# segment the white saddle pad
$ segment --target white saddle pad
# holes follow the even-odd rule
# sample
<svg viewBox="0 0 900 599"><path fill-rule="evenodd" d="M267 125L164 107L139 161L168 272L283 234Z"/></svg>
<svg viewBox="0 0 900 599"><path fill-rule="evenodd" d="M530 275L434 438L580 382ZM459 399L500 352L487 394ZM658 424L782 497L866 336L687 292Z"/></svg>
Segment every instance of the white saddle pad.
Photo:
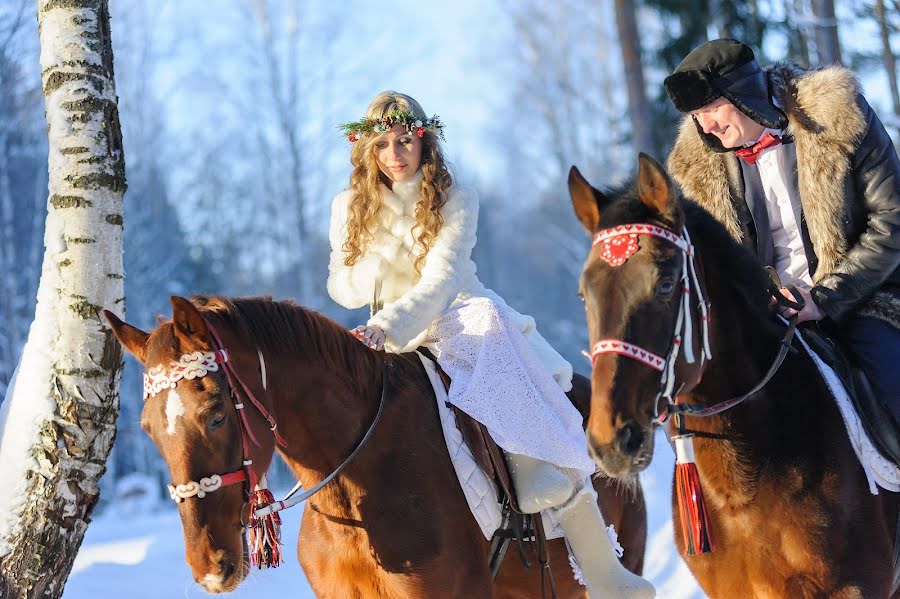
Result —
<svg viewBox="0 0 900 599"><path fill-rule="evenodd" d="M878 494L878 487L894 492L900 491L900 468L880 453L869 438L846 390L834 370L823 361L810 347L803 338L799 329L795 334L813 360L823 377L841 413L852 446L866 475L871 493Z"/></svg>
<svg viewBox="0 0 900 599"><path fill-rule="evenodd" d="M447 394L433 362L422 354L418 354L431 382L437 403L442 428L448 451L460 484L470 508L486 539L490 540L496 530L500 527L502 518L496 485L479 466L457 427L454 413L447 405ZM545 532L548 539L563 537L563 532L550 511L543 511L542 515Z"/></svg>

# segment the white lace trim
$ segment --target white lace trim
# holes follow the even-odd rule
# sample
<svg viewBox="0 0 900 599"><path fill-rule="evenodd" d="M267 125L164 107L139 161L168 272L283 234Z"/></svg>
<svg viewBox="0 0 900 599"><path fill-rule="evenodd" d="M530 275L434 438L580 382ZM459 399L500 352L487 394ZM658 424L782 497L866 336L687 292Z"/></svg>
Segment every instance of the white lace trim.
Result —
<svg viewBox="0 0 900 599"><path fill-rule="evenodd" d="M442 367L452 379L449 401L486 426L496 443L507 452L524 455L548 462L562 468L570 468L581 472L575 479L582 479L594 474L596 467L589 455L580 412L576 410L551 374L545 368L527 340L502 307L487 298L476 297L451 307L432 324L428 332L429 344Z"/></svg>

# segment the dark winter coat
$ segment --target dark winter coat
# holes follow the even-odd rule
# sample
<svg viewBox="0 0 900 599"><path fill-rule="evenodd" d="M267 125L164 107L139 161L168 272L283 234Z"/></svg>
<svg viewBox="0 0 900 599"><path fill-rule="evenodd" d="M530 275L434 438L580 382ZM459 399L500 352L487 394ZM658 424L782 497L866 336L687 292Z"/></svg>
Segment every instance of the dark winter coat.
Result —
<svg viewBox="0 0 900 599"><path fill-rule="evenodd" d="M785 136L794 140L797 167L789 186L799 193L802 214L801 231L814 285L811 293L816 304L833 320L840 323L852 315L874 316L900 328L900 163L890 136L860 92L859 84L848 70L838 66L809 71L782 62L766 69L773 95L789 118ZM745 194L741 167L733 152L718 153L705 144L690 115L685 117L668 161L668 169L687 197L696 200L722 222L733 236L756 252L760 233L768 236L770 231L759 232Z"/></svg>

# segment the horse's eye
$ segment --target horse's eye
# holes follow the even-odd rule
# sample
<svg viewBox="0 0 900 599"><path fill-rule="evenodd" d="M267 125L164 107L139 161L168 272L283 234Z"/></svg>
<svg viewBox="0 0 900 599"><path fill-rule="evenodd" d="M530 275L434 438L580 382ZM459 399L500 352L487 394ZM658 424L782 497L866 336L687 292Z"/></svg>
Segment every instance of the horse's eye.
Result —
<svg viewBox="0 0 900 599"><path fill-rule="evenodd" d="M660 281L657 286L655 293L658 299L668 299L673 293L675 288L675 284L673 280L667 278Z"/></svg>
<svg viewBox="0 0 900 599"><path fill-rule="evenodd" d="M585 300L583 293L579 292L577 295L580 301L584 304Z"/></svg>
<svg viewBox="0 0 900 599"><path fill-rule="evenodd" d="M224 423L226 419L226 415L222 412L218 412L213 414L209 421L209 427L213 429L218 428Z"/></svg>

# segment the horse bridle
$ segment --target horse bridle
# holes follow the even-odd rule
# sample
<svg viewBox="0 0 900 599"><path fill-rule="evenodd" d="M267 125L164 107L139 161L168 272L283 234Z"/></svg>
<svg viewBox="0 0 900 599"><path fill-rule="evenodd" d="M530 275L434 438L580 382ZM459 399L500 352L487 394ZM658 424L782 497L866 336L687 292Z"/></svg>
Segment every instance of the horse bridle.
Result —
<svg viewBox="0 0 900 599"><path fill-rule="evenodd" d="M681 251L684 259L681 271L681 293L673 336L665 358L639 346L621 339L607 338L598 340L592 347L590 358L593 366L600 355L614 353L636 360L661 373L661 377L654 403L654 420L660 421L659 408L660 401L665 401L669 410L676 405L675 366L682 349L686 363L692 364L697 361L693 347L693 315L690 304L691 289L695 290L699 303L701 326L701 350L698 368L701 374L706 361L712 358L709 343L709 307L703 296L694 259L695 252L687 229L683 227L680 235L664 227L646 223L634 223L601 230L594 235L592 249L600 247L600 257L613 267L622 266L639 248L639 236L655 237L669 242Z"/></svg>
<svg viewBox="0 0 900 599"><path fill-rule="evenodd" d="M683 414L700 417L715 415L734 407L762 389L771 379L780 367L790 347L797 325L799 311L803 308L803 300L792 285L787 287L795 301L788 300L775 288L772 294L778 304L792 308L796 311L788 320L788 326L775 359L766 373L747 393L709 406L701 406L678 401L675 389L675 363L683 345L685 361L694 364L692 312L690 308L691 288L695 289L699 301L702 348L696 381L700 380L706 362L712 358L709 342L709 304L705 301L696 268L695 253L687 228L683 226L681 236L664 227L643 223L636 223L600 230L594 235L592 249L600 246L600 257L613 267L621 266L639 249L638 237L642 235L656 237L672 243L682 252L684 259L682 270L682 293L673 337L666 358L620 339L601 339L593 345L590 357L593 366L599 354L614 353L636 360L662 373L658 392L654 402L654 421L662 424L671 416ZM665 412L660 416L659 405L662 399L667 403ZM684 419L679 419L682 427Z"/></svg>
<svg viewBox="0 0 900 599"><path fill-rule="evenodd" d="M265 475L257 477L249 451L248 441L261 448L244 413L244 402L240 400L238 389L245 395L268 423L275 440L282 448L288 445L278 432L274 417L256 397L234 368L215 327L207 321L207 325L211 338L213 351L195 352L182 355L178 361L172 361L167 369L161 365L150 369L144 375L144 401L167 389L174 389L179 381L201 378L221 368L225 373L230 396L240 419L242 442L242 468L223 474L213 474L198 481L168 485L171 498L177 503L194 496L202 499L208 494L230 485L244 483L246 496L251 496L254 489L265 488ZM352 460L371 436L383 412L388 385L387 368L382 366L382 390L376 414L366 433L345 460L327 476L312 488L299 494L303 484L298 482L284 499L253 509L249 520L260 519L298 504L312 496L334 479ZM261 374L264 390L266 387L266 368L262 353L257 350L260 361Z"/></svg>

